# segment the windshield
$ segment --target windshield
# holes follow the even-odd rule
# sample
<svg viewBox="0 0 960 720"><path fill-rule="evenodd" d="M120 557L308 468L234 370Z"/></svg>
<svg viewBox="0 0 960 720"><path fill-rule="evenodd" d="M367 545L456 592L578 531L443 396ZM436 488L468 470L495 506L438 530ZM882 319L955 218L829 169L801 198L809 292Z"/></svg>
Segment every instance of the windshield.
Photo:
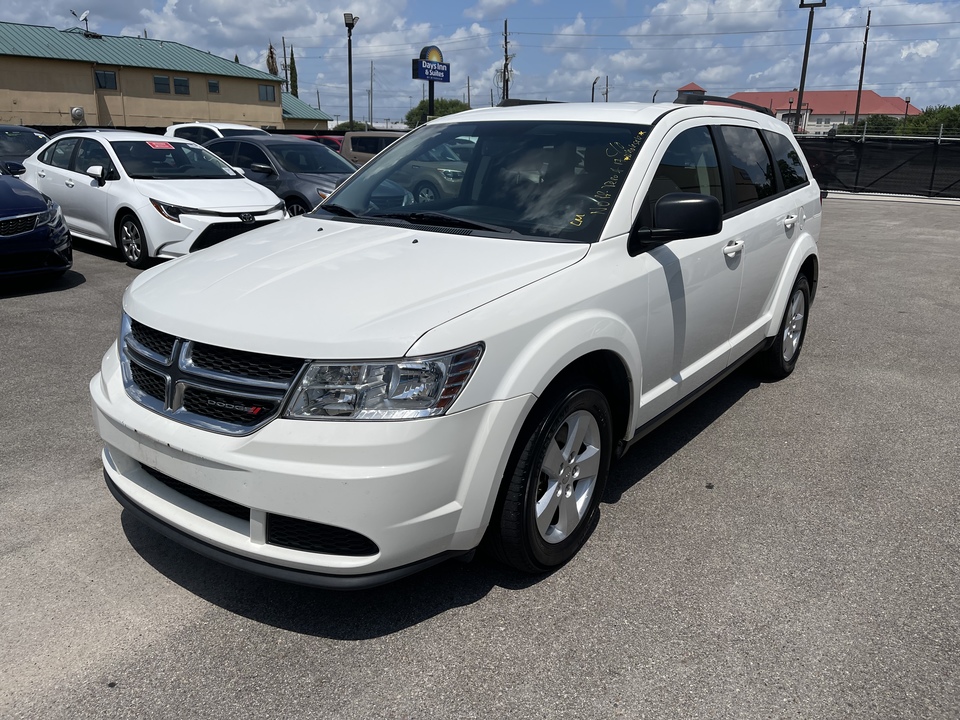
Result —
<svg viewBox="0 0 960 720"><path fill-rule="evenodd" d="M0 156L15 156L26 157L32 154L50 139L41 133L33 131L9 130L0 130Z"/></svg>
<svg viewBox="0 0 960 720"><path fill-rule="evenodd" d="M242 177L219 158L209 151L193 143L179 142L172 142L165 140L123 140L110 143L127 175L135 179L238 179Z"/></svg>
<svg viewBox="0 0 960 720"><path fill-rule="evenodd" d="M488 121L427 125L389 147L360 170L320 206L350 221L378 218L378 222L414 223L462 233L464 229L479 234L505 233L512 236L582 242L596 242L650 126L626 124L544 121ZM384 206L377 189L390 180L411 193L416 203L406 206ZM468 148L468 152L458 153L453 148Z"/></svg>
<svg viewBox="0 0 960 720"><path fill-rule="evenodd" d="M284 170L294 173L316 174L321 173L341 173L352 174L356 168L346 159L322 145L308 141L292 143L275 143L267 146L270 151Z"/></svg>

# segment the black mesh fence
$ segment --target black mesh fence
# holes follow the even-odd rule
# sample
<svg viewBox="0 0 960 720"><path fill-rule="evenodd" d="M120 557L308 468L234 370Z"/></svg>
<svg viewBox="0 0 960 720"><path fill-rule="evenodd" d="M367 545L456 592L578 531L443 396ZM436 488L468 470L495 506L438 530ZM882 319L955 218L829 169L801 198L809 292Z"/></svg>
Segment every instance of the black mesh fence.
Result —
<svg viewBox="0 0 960 720"><path fill-rule="evenodd" d="M883 193L933 197L960 198L960 141L887 137L799 137L800 144L812 168L814 176L823 190L845 191L863 193Z"/></svg>

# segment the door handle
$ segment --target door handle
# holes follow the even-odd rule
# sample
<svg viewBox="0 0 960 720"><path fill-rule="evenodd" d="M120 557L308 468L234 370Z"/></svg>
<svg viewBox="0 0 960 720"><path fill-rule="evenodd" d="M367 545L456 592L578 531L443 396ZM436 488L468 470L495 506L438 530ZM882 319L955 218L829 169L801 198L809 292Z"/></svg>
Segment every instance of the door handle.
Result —
<svg viewBox="0 0 960 720"><path fill-rule="evenodd" d="M38 177L44 178L46 177L46 173L43 171L41 170L37 172Z"/></svg>
<svg viewBox="0 0 960 720"><path fill-rule="evenodd" d="M73 188L75 184L73 180L69 179L68 178L65 182L65 186Z"/></svg>
<svg viewBox="0 0 960 720"><path fill-rule="evenodd" d="M792 214L786 216L783 221L784 228L790 228L794 226L797 221L799 217L797 214Z"/></svg>
<svg viewBox="0 0 960 720"><path fill-rule="evenodd" d="M741 239L737 241L732 241L726 245L723 249L723 253L728 257L732 257L742 251L744 243Z"/></svg>

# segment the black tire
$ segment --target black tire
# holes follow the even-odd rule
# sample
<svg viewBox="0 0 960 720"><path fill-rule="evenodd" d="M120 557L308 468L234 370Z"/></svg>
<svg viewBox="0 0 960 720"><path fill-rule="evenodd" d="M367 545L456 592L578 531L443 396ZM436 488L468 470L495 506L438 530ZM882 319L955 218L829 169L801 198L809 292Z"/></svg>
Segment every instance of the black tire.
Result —
<svg viewBox="0 0 960 720"><path fill-rule="evenodd" d="M125 214L117 224L116 239L117 246L128 265L138 269L143 269L149 266L150 261L146 239L142 226L138 219L133 214Z"/></svg>
<svg viewBox="0 0 960 720"><path fill-rule="evenodd" d="M440 199L440 194L438 189L432 182L424 181L417 185L414 191L414 198L417 203L423 203L432 202Z"/></svg>
<svg viewBox="0 0 960 720"><path fill-rule="evenodd" d="M311 208L308 208L306 205L296 198L288 199L286 203L288 215L295 216L310 212Z"/></svg>
<svg viewBox="0 0 960 720"><path fill-rule="evenodd" d="M762 375L771 380L784 379L793 372L802 349L806 331L810 304L810 289L807 277L801 273L797 278L789 296L782 321L773 345L759 356L758 365Z"/></svg>
<svg viewBox="0 0 960 720"><path fill-rule="evenodd" d="M607 400L597 387L584 380L567 385L541 399L519 437L506 473L488 533L488 546L498 560L523 572L541 574L562 565L576 554L597 524L600 501L608 475L613 447L611 412Z"/></svg>

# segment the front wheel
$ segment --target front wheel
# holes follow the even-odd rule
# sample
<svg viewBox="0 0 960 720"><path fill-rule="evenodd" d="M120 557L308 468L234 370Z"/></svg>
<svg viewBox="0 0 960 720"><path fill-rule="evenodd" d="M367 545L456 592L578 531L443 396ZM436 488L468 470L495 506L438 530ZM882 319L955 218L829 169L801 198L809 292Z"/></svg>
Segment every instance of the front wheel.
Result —
<svg viewBox="0 0 960 720"><path fill-rule="evenodd" d="M436 186L427 181L423 181L415 187L414 196L417 203L422 203L433 202L440 199L440 193Z"/></svg>
<svg viewBox="0 0 960 720"><path fill-rule="evenodd" d="M778 333L772 346L760 356L760 369L771 381L786 378L794 370L802 348L806 330L810 300L810 289L807 277L801 273L797 278L791 292Z"/></svg>
<svg viewBox="0 0 960 720"><path fill-rule="evenodd" d="M145 269L149 263L148 247L142 225L134 215L125 215L119 223L117 231L117 244L128 265L138 269Z"/></svg>
<svg viewBox="0 0 960 720"><path fill-rule="evenodd" d="M306 205L297 199L291 199L287 201L287 211L290 216L297 216L308 212L311 210Z"/></svg>
<svg viewBox="0 0 960 720"><path fill-rule="evenodd" d="M499 560L524 572L542 573L562 565L574 556L589 536L597 521L599 504L611 463L612 439L611 412L605 396L596 387L581 381L541 399L532 421L522 431L506 474L501 498L491 523L489 540L493 551Z"/></svg>

